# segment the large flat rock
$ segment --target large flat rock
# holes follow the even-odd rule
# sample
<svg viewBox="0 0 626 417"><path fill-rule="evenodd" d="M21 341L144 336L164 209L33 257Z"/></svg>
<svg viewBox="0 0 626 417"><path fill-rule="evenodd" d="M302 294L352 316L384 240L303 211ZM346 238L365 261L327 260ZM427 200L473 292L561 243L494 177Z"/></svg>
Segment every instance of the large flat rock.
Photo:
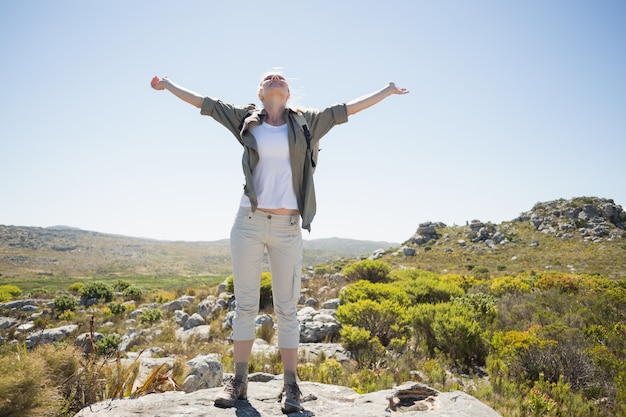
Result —
<svg viewBox="0 0 626 417"><path fill-rule="evenodd" d="M396 416L411 417L415 416L462 417L501 417L495 411L471 396L459 391L439 392L416 383L408 383L394 390L386 390L360 395L350 388L309 382L299 383L304 399L304 412L289 414L292 416L315 417L373 417ZM84 409L78 413L76 417L135 417L139 416L162 417L202 416L231 417L261 417L282 415L277 397L282 388L282 380L275 379L267 382L249 382L247 400L237 402L235 407L226 409L215 407L213 401L216 394L221 391L222 387L200 390L191 393L177 392L168 392L160 394L152 394L134 399L122 399L103 401ZM394 411L390 407L390 396L392 399Z"/></svg>

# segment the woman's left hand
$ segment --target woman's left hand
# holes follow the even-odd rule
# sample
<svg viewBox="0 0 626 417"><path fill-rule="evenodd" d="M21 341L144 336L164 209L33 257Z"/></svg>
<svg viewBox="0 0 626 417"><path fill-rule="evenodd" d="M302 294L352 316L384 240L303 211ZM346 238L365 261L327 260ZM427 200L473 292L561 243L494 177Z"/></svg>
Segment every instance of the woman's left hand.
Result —
<svg viewBox="0 0 626 417"><path fill-rule="evenodd" d="M155 76L151 81L151 87L156 90L164 90L165 88L163 81L167 80L167 76L162 79L161 79L157 76Z"/></svg>
<svg viewBox="0 0 626 417"><path fill-rule="evenodd" d="M405 88L401 88L397 87L396 86L394 82L390 82L388 88L390 89L390 93L393 94L405 94L409 93L409 90Z"/></svg>

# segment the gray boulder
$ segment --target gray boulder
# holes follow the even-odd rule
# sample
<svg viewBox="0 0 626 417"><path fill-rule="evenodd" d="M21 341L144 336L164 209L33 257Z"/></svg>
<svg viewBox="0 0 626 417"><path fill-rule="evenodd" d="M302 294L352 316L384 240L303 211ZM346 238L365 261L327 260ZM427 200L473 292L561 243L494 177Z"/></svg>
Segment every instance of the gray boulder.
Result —
<svg viewBox="0 0 626 417"><path fill-rule="evenodd" d="M204 319L211 319L215 311L216 311L217 301L216 297L210 296L204 300L199 303L197 313L201 315Z"/></svg>
<svg viewBox="0 0 626 417"><path fill-rule="evenodd" d="M83 333L78 336L74 342L75 346L79 347L85 354L89 354L96 343L104 338L103 334L95 332L93 334L93 341L92 338L91 333L87 332L88 333Z"/></svg>
<svg viewBox="0 0 626 417"><path fill-rule="evenodd" d="M185 326L186 323L189 318L189 314L188 314L182 310L176 310L174 313L174 319L176 324L181 327Z"/></svg>
<svg viewBox="0 0 626 417"><path fill-rule="evenodd" d="M416 251L414 248L406 246L405 246L401 248L404 256L411 257L416 255Z"/></svg>
<svg viewBox="0 0 626 417"><path fill-rule="evenodd" d="M189 317L186 321L183 327L185 331L201 325L205 325L206 323L205 319L199 314L195 313Z"/></svg>
<svg viewBox="0 0 626 417"><path fill-rule="evenodd" d="M35 306L39 304L39 301L31 299L26 299L22 300L16 300L3 303L0 303L0 308L10 310L21 310L26 306Z"/></svg>
<svg viewBox="0 0 626 417"><path fill-rule="evenodd" d="M271 315L267 314L262 314L264 315L258 315L255 319L255 329L259 330L257 329L264 327L268 327L273 328L275 324L273 319Z"/></svg>
<svg viewBox="0 0 626 417"><path fill-rule="evenodd" d="M66 338L73 334L78 329L78 325L68 325L36 332L28 336L25 343L28 349L32 349L35 345L40 344L44 344L56 342Z"/></svg>
<svg viewBox="0 0 626 417"><path fill-rule="evenodd" d="M18 320L14 318L10 317L0 317L0 329L1 329L5 330L18 325Z"/></svg>
<svg viewBox="0 0 626 417"><path fill-rule="evenodd" d="M196 342L204 342L209 341L210 337L210 325L205 324L190 328L186 330L182 328L178 328L175 334L177 339L186 342L190 339L194 340Z"/></svg>
<svg viewBox="0 0 626 417"><path fill-rule="evenodd" d="M166 311L173 312L177 310L183 310L186 306L190 305L194 298L189 296L185 296L178 299L165 303L161 306L161 309Z"/></svg>
<svg viewBox="0 0 626 417"><path fill-rule="evenodd" d="M341 326L335 317L335 310L316 310L311 307L305 307L298 312L298 318L300 325L300 342L307 343L311 343L326 342L332 340L338 336Z"/></svg>
<svg viewBox="0 0 626 417"><path fill-rule="evenodd" d="M340 304L340 299L338 298L334 298L332 299L326 300L322 305L322 309L332 310L336 310Z"/></svg>
<svg viewBox="0 0 626 417"><path fill-rule="evenodd" d="M212 388L221 386L223 377L223 369L222 365L218 360L216 354L211 354L207 355L199 355L187 362L191 369L188 375L181 385L187 393L208 388Z"/></svg>

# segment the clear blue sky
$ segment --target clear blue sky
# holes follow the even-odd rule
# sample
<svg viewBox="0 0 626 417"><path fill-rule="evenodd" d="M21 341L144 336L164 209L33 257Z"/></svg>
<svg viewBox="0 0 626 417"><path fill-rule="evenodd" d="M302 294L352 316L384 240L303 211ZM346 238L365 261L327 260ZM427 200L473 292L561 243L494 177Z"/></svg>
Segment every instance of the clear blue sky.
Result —
<svg viewBox="0 0 626 417"><path fill-rule="evenodd" d="M242 190L241 147L231 134L212 119L167 92L153 91L148 83L153 75L166 75L186 88L236 104L255 102L259 75L272 67L283 67L299 105L318 108L349 100L378 89L391 80L411 91L409 95L393 96L332 130L322 141L316 180L319 210L308 239L335 237L401 242L412 236L421 221L441 221L450 225L474 219L496 222L511 220L540 201L583 196L609 197L622 206L626 205L626 4L623 0L437 1L320 0L315 2L139 1L0 1L0 225L40 226L67 225L94 231L169 240L214 240L227 238Z"/></svg>

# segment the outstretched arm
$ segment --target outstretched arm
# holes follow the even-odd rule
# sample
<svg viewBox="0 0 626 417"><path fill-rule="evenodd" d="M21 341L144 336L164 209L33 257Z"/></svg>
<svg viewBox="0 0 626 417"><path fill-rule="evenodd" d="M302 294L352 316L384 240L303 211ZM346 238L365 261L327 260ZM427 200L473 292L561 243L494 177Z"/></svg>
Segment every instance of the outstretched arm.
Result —
<svg viewBox="0 0 626 417"><path fill-rule="evenodd" d="M396 83L390 82L387 86L375 92L358 98L346 103L347 111L348 115L352 115L373 105L381 101L385 98L393 94L406 94L410 92L404 88L399 88L394 85Z"/></svg>
<svg viewBox="0 0 626 417"><path fill-rule="evenodd" d="M202 106L203 97L196 93L186 89L172 82L166 77L159 79L156 75L151 82L151 86L156 90L165 90L165 89L169 91L182 100L199 108Z"/></svg>

